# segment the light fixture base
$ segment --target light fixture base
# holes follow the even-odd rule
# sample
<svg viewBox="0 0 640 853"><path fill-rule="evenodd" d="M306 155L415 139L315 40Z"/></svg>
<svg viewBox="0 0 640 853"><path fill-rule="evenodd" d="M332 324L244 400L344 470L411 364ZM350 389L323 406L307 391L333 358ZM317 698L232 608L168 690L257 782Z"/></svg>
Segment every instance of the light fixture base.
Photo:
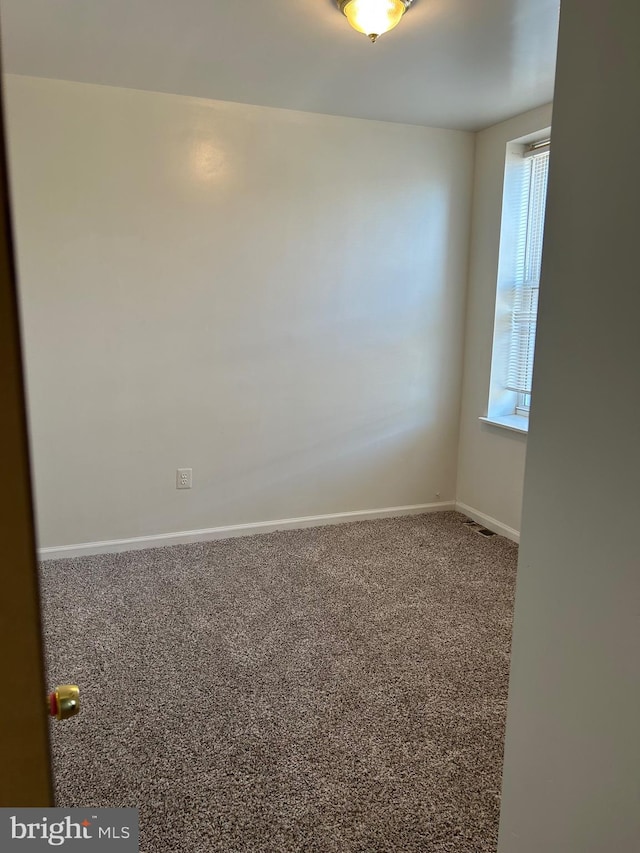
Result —
<svg viewBox="0 0 640 853"><path fill-rule="evenodd" d="M351 18L347 13L347 8L352 1L353 0L336 0L338 7L343 14L348 19L350 24L357 30L367 35L371 42L375 44L381 33L369 33L367 32L359 26L355 25ZM402 13L402 17L412 5L415 0L398 0L405 7ZM386 28L380 32L387 32ZM395 24L390 27L395 27Z"/></svg>

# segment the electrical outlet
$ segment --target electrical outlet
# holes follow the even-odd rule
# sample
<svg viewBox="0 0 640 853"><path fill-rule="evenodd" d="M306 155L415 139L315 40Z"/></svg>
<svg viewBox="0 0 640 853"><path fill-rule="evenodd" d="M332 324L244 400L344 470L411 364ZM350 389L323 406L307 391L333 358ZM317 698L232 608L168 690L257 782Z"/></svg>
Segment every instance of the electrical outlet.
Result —
<svg viewBox="0 0 640 853"><path fill-rule="evenodd" d="M193 468L178 468L176 474L176 489L192 489L192 478Z"/></svg>

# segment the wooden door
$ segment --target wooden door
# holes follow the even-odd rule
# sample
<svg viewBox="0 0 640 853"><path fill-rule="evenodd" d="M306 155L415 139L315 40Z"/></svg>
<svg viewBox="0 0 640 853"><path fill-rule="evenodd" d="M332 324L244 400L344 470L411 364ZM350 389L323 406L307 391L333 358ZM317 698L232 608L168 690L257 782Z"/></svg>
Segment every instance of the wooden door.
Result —
<svg viewBox="0 0 640 853"><path fill-rule="evenodd" d="M45 807L53 804L47 722L32 498L15 266L12 242L3 109L0 110L0 470L2 478L0 489L1 572L0 577L0 749L2 764L0 775L0 807ZM0 109L4 99L0 90Z"/></svg>

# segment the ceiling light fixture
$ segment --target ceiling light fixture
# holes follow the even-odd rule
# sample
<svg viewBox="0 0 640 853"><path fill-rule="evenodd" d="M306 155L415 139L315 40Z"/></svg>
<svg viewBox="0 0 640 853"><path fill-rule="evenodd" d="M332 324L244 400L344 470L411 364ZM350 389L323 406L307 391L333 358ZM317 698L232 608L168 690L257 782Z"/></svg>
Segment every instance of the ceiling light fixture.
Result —
<svg viewBox="0 0 640 853"><path fill-rule="evenodd" d="M379 36L397 26L405 12L411 5L414 0L337 0L339 7L354 29L368 36L372 43L375 43Z"/></svg>

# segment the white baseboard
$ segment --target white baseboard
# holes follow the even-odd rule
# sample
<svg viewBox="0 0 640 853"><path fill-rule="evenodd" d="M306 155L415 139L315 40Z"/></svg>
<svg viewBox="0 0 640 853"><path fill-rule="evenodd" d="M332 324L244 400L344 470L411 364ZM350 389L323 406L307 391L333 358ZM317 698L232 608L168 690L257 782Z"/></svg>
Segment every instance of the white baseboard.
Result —
<svg viewBox="0 0 640 853"><path fill-rule="evenodd" d="M520 532L500 522L496 519L481 512L461 502L456 502L456 509L460 512L472 519L482 524L488 529L513 541L519 544L520 538Z"/></svg>
<svg viewBox="0 0 640 853"><path fill-rule="evenodd" d="M41 560L47 560L139 550L252 535L286 529L294 529L337 524L362 520L412 515L435 512L456 510L456 502L443 502L329 514L225 526L205 529L113 540L40 548L38 553Z"/></svg>

